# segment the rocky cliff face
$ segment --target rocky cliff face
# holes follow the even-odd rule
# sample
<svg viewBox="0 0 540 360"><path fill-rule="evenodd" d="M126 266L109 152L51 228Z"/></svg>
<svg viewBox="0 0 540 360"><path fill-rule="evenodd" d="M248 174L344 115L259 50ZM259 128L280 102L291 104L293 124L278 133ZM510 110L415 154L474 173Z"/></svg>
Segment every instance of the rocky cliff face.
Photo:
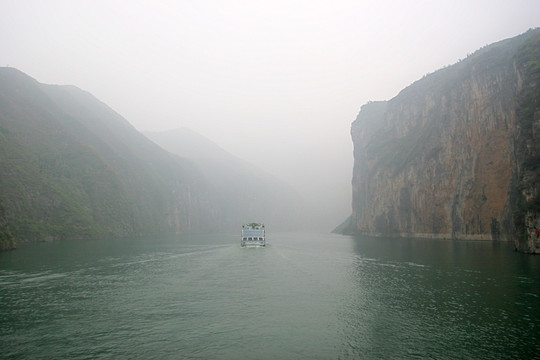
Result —
<svg viewBox="0 0 540 360"><path fill-rule="evenodd" d="M534 145L540 124L539 99L532 89L537 89L538 66L540 58L530 53L539 46L540 32L535 30L481 49L461 62L426 76L405 89L389 101L369 103L363 106L351 130L354 147L354 159L352 214L348 232L376 235L389 235L484 240L515 240L518 248L527 251L537 251L538 242L523 246L534 224L519 219L536 219L536 208L530 204L537 197L535 172L531 170L540 164ZM524 128L526 121L531 125Z"/></svg>

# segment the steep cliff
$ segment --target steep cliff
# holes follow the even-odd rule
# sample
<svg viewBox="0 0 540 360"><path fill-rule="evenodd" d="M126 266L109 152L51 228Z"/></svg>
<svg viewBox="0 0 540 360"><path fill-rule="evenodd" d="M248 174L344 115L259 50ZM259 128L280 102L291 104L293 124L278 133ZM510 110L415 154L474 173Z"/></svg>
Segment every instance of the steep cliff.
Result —
<svg viewBox="0 0 540 360"><path fill-rule="evenodd" d="M363 106L351 129L354 146L354 159L352 213L346 232L385 235L484 240L512 240L520 250L534 252L538 247L538 241L524 246L535 225L540 229L540 222L526 225L524 218L539 219L533 200L538 198L536 169L539 164L536 138L540 129L538 97L539 30L532 30L522 35L487 46L458 63L428 75L403 90L390 101L372 102Z"/></svg>

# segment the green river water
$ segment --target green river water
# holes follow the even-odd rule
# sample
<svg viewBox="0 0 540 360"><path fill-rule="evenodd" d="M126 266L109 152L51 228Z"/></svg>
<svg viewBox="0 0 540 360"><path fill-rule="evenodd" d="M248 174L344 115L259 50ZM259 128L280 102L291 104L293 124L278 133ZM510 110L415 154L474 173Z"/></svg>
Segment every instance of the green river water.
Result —
<svg viewBox="0 0 540 360"><path fill-rule="evenodd" d="M465 242L413 239L378 239L322 234L272 234L268 231L267 248L240 248L237 234L182 236L154 239L135 239L24 244L15 251L0 253L0 358L5 359L529 359L540 358L540 257L515 253L509 244L485 242Z"/></svg>

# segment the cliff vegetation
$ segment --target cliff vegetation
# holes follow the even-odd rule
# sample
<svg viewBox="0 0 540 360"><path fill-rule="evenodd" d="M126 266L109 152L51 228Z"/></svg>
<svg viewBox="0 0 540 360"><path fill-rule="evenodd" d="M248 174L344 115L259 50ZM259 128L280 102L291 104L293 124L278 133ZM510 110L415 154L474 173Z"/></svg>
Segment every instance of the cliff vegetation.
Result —
<svg viewBox="0 0 540 360"><path fill-rule="evenodd" d="M514 213L514 219L517 231L517 247L521 250L527 252L539 252L540 240L537 232L540 228L540 192L537 185L540 179L540 124L540 35L526 40L515 55L515 65L520 81L520 91L517 98L518 104L516 113L519 127L519 131L516 142L518 185L515 193L516 201Z"/></svg>
<svg viewBox="0 0 540 360"><path fill-rule="evenodd" d="M6 218L5 209L0 202L0 251L7 250L11 250L16 248L17 242L15 238L11 232L8 222Z"/></svg>

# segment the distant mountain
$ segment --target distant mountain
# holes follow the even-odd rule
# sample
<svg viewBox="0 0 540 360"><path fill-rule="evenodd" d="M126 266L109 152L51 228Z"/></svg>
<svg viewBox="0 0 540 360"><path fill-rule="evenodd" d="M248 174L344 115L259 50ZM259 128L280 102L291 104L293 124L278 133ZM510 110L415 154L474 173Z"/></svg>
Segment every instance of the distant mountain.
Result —
<svg viewBox="0 0 540 360"><path fill-rule="evenodd" d="M0 224L0 240L7 229L17 239L24 241L70 238L118 237L168 232L213 231L223 227L202 174L189 162L162 149L133 128L126 120L90 94L72 86L57 86L41 84L18 70L11 68L0 68L0 203L4 209Z"/></svg>
<svg viewBox="0 0 540 360"><path fill-rule="evenodd" d="M234 224L255 221L262 221L268 224L272 230L297 230L305 228L309 217L309 211L298 193L290 186L266 172L263 163L257 164L251 164L231 154L203 136L189 129L183 128L161 132L144 132L146 136L167 150L192 162L204 176L206 183L215 197L219 212L225 214L225 221Z"/></svg>

